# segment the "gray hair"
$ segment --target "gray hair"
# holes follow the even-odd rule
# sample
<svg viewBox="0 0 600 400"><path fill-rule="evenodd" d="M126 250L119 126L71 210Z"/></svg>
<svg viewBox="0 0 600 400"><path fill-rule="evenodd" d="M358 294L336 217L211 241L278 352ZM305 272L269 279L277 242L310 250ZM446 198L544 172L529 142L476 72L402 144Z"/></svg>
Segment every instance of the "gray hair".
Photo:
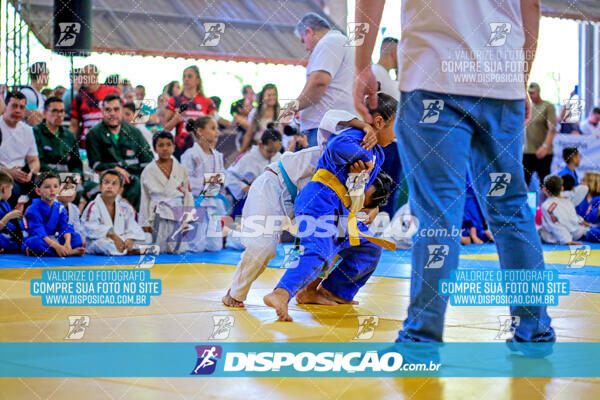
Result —
<svg viewBox="0 0 600 400"><path fill-rule="evenodd" d="M304 15L297 24L295 28L295 33L298 37L305 32L308 27L314 30L331 29L330 23L326 19L315 13L311 12Z"/></svg>

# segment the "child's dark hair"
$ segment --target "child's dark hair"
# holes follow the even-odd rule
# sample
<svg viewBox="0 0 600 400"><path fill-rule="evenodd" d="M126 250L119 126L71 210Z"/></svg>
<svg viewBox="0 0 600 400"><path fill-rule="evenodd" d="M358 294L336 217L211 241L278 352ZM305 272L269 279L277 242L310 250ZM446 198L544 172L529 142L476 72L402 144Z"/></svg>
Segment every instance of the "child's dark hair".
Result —
<svg viewBox="0 0 600 400"><path fill-rule="evenodd" d="M217 96L211 96L210 99L212 100L215 107L218 111L220 108L221 102L221 98Z"/></svg>
<svg viewBox="0 0 600 400"><path fill-rule="evenodd" d="M552 196L559 196L563 187L563 180L560 176L556 175L549 175L544 178L543 185L547 192Z"/></svg>
<svg viewBox="0 0 600 400"><path fill-rule="evenodd" d="M168 131L163 130L158 132L153 135L152 140L153 149L157 150L156 149L157 144L159 139L169 139L174 145L174 139L172 134Z"/></svg>
<svg viewBox="0 0 600 400"><path fill-rule="evenodd" d="M39 188L42 186L43 182L49 179L57 179L60 185L60 180L59 175L52 171L45 171L38 175L35 181L35 187Z"/></svg>
<svg viewBox="0 0 600 400"><path fill-rule="evenodd" d="M13 185L14 184L14 180L11 175L3 170L0 170L0 185L9 184L9 185Z"/></svg>
<svg viewBox="0 0 600 400"><path fill-rule="evenodd" d="M369 208L380 207L386 205L395 185L394 181L389 175L384 172L380 171L374 181L372 185L375 190L371 197Z"/></svg>
<svg viewBox="0 0 600 400"><path fill-rule="evenodd" d="M131 102L130 102L123 104L123 109L128 109L133 113L135 113L136 109L135 103Z"/></svg>
<svg viewBox="0 0 600 400"><path fill-rule="evenodd" d="M101 173L100 182L101 183L102 183L104 178L106 175L110 175L117 176L119 180L120 187L123 187L124 185L124 179L122 174L118 171L114 169L110 169L106 170Z"/></svg>
<svg viewBox="0 0 600 400"><path fill-rule="evenodd" d="M198 118L194 119L193 118L189 119L186 123L186 131L187 131L194 134L194 137L196 137L196 130L199 129L204 129L208 123L209 121L214 120L212 116L202 116Z"/></svg>
<svg viewBox="0 0 600 400"><path fill-rule="evenodd" d="M577 147L565 147L563 150L562 155L563 159L567 164L571 161L573 157L578 156L579 152Z"/></svg>
<svg viewBox="0 0 600 400"><path fill-rule="evenodd" d="M386 94L382 92L377 92L377 107L374 109L370 109L368 103L368 98L365 99L365 104L369 112L372 116L379 115L383 118L386 123L394 118L397 111L398 101L391 96Z"/></svg>
<svg viewBox="0 0 600 400"><path fill-rule="evenodd" d="M563 181L563 188L565 191L569 191L573 189L576 185L575 184L575 179L570 175L564 175L561 177Z"/></svg>
<svg viewBox="0 0 600 400"><path fill-rule="evenodd" d="M281 134L278 130L270 128L265 130L261 137L261 142L263 145L267 145L271 142L275 142L283 140Z"/></svg>

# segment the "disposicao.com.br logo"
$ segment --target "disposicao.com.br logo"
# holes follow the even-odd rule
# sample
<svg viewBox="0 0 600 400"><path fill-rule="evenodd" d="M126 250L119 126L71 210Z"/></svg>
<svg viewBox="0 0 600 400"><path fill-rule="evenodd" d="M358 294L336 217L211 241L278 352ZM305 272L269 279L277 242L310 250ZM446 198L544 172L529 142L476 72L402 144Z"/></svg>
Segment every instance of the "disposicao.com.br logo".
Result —
<svg viewBox="0 0 600 400"><path fill-rule="evenodd" d="M388 352L382 353L375 351L365 352L303 352L299 353L283 352L226 352L223 373L256 372L262 372L266 373L283 371L331 373L345 372L351 374L355 373L374 372L421 371L430 371L434 372L439 370L440 364L431 361L427 363L404 363L402 355L396 352Z"/></svg>

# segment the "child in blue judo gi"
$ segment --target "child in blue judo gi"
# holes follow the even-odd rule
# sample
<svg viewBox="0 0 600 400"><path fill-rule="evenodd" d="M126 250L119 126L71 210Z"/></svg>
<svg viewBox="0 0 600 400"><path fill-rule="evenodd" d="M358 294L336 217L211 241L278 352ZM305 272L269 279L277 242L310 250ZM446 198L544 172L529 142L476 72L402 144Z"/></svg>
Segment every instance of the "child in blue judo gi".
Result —
<svg viewBox="0 0 600 400"><path fill-rule="evenodd" d="M312 295L314 302L328 304L332 300L338 303L349 303L374 271L382 252L381 245L391 249L395 247L392 243L365 234L367 227L356 219L355 211L361 210L364 199L352 203L348 190L350 167L357 162L363 162L367 176L363 190L367 190L375 179L384 160L383 148L391 143L395 137L393 129L396 113L397 101L390 96L378 92L378 107L370 112L374 117L371 124L377 136L377 144L372 150L365 150L361 145L365 132L354 128L348 129L329 139L324 153L318 162L317 171L310 182L299 193L294 206L295 215L299 225L299 232L314 232L309 235L299 235L303 253L296 268L287 270L274 290L264 297L265 304L275 309L280 320L285 321L293 321L288 312L288 303L299 291L317 278L322 271L324 265L330 265L336 253L340 256L341 261ZM322 221L335 222L324 225ZM343 235L338 234L339 229L343 229ZM350 184L351 193L355 191Z"/></svg>
<svg viewBox="0 0 600 400"><path fill-rule="evenodd" d="M4 171L0 170L0 253L16 252L20 251L22 239L22 224L20 220L22 213L20 210L12 210L8 201L12 194L12 190L14 182L12 176Z"/></svg>
<svg viewBox="0 0 600 400"><path fill-rule="evenodd" d="M35 191L40 198L33 201L26 211L24 221L28 236L23 242L23 250L27 255L38 256L50 255L63 257L70 256L82 256L85 252L81 237L68 222L69 215L66 209L57 199L59 193L60 181L59 176L52 172L44 172L37 177Z"/></svg>

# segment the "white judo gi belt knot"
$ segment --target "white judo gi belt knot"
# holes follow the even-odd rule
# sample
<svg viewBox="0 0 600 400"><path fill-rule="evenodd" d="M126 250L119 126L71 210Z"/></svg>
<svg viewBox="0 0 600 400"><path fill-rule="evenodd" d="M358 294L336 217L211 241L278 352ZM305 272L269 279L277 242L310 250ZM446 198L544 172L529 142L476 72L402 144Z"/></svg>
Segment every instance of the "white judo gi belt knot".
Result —
<svg viewBox="0 0 600 400"><path fill-rule="evenodd" d="M229 315L212 315L213 321L213 330L211 334L208 338L210 340L223 340L228 338L235 321L234 317Z"/></svg>
<svg viewBox="0 0 600 400"><path fill-rule="evenodd" d="M591 252L591 247L588 245L569 245L570 252L570 256L569 261L566 268L583 268L586 264L587 258Z"/></svg>
<svg viewBox="0 0 600 400"><path fill-rule="evenodd" d="M520 316L503 315L499 315L498 318L500 325L498 332L494 340L504 340L512 338L517 328L520 324Z"/></svg>
<svg viewBox="0 0 600 400"><path fill-rule="evenodd" d="M357 316L358 327L357 332L353 340L367 340L371 339L374 335L375 330L378 325L379 320L378 316L370 315L365 316Z"/></svg>
<svg viewBox="0 0 600 400"><path fill-rule="evenodd" d="M487 194L488 197L496 197L503 196L506 192L508 185L511 181L512 177L511 173L500 172L498 173L490 173L490 179L491 183L490 188Z"/></svg>
<svg viewBox="0 0 600 400"><path fill-rule="evenodd" d="M490 37L485 46L492 47L498 47L503 46L506 42L508 35L511 31L512 27L510 23L506 22L489 22L490 30Z"/></svg>
<svg viewBox="0 0 600 400"><path fill-rule="evenodd" d="M68 316L69 326L69 330L64 340L78 340L83 338L86 329L89 325L90 321L90 316L82 316L79 315L75 316Z"/></svg>

